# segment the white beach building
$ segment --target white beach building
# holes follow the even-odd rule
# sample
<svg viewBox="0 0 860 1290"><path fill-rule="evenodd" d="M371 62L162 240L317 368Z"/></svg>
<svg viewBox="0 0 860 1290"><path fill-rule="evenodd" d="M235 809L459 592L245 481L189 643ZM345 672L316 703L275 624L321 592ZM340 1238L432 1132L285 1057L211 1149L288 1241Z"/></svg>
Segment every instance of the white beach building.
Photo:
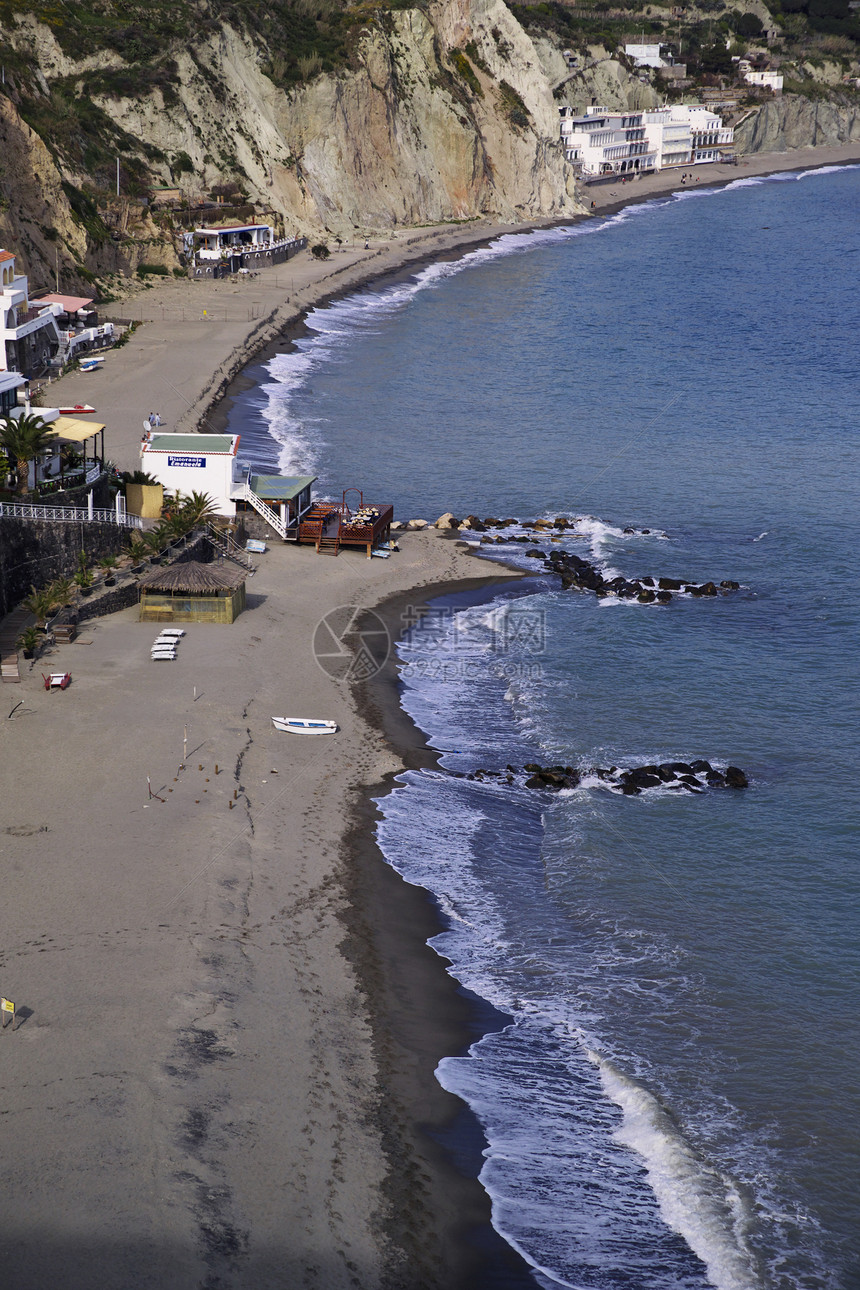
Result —
<svg viewBox="0 0 860 1290"><path fill-rule="evenodd" d="M727 159L733 155L733 129L723 125L722 118L702 105L674 104L670 106L638 112L609 112L606 108L590 107L583 116L576 116L570 107L561 108L561 133L567 159L575 164L585 178L619 174L640 173Z"/></svg>
<svg viewBox="0 0 860 1290"><path fill-rule="evenodd" d="M622 175L655 170L656 155L647 142L642 111L612 112L603 107L590 106L582 116L575 116L571 107L559 108L561 119L561 134L567 160L575 164L584 176L601 176Z"/></svg>
<svg viewBox="0 0 860 1290"><path fill-rule="evenodd" d="M16 273L15 254L0 248L0 371L16 371L30 376L42 371L60 348L60 335L53 313L49 307L30 303L27 276Z"/></svg>
<svg viewBox="0 0 860 1290"><path fill-rule="evenodd" d="M219 515L232 518L240 511L252 509L262 516L284 539L297 537L299 520L312 506L311 487L316 477L290 477L254 474L249 465L239 460L237 454L241 436L232 434L179 434L145 431L140 447L141 469L162 485L166 493L188 496L193 492L209 495Z"/></svg>
<svg viewBox="0 0 860 1290"><path fill-rule="evenodd" d="M247 252L263 250L271 246L274 241L272 225L254 223L195 228L193 235L196 258L200 261L212 260L217 261Z"/></svg>

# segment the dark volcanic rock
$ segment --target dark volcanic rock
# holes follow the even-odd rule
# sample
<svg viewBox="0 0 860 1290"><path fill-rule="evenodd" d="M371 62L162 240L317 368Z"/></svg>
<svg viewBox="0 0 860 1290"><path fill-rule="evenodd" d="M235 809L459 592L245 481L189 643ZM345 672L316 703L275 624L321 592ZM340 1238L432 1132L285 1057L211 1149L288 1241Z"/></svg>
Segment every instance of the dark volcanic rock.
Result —
<svg viewBox="0 0 860 1290"><path fill-rule="evenodd" d="M656 594L656 599L658 603L667 604L671 602L672 598L672 593L667 590L659 590Z"/></svg>
<svg viewBox="0 0 860 1290"><path fill-rule="evenodd" d="M668 770L676 776L687 775L692 775L692 767L687 763L677 762L671 763L662 763L659 768L661 770Z"/></svg>
<svg viewBox="0 0 860 1290"><path fill-rule="evenodd" d="M691 769L696 775L708 772L712 770L710 763L702 759L698 759L690 762Z"/></svg>
<svg viewBox="0 0 860 1290"><path fill-rule="evenodd" d="M638 768L623 773L621 777L624 783L634 784L641 789L659 786L662 781L659 775L647 773L643 768Z"/></svg>
<svg viewBox="0 0 860 1290"><path fill-rule="evenodd" d="M726 589L734 590L735 589L739 589L740 584L736 581L730 580L722 580L720 583L720 587Z"/></svg>
<svg viewBox="0 0 860 1290"><path fill-rule="evenodd" d="M725 781L728 786L734 788L746 788L748 785L748 779L746 775L740 768L733 766L727 766L725 774Z"/></svg>
<svg viewBox="0 0 860 1290"><path fill-rule="evenodd" d="M661 577L658 582L658 587L662 590L680 590L684 585L684 580L665 577Z"/></svg>
<svg viewBox="0 0 860 1290"><path fill-rule="evenodd" d="M656 601L656 593L650 589L645 589L638 595L638 601L641 603L651 603Z"/></svg>

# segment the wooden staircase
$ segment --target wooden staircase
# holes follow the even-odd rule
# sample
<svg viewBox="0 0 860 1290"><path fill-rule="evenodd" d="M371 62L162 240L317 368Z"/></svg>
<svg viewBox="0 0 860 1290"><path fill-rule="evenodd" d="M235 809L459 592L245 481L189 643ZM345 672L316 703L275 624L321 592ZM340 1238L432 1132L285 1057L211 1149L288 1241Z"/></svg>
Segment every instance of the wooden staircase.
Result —
<svg viewBox="0 0 860 1290"><path fill-rule="evenodd" d="M20 683L19 664L16 642L22 630L33 617L28 610L19 608L7 616L0 626L0 677L3 683Z"/></svg>
<svg viewBox="0 0 860 1290"><path fill-rule="evenodd" d="M316 503L302 518L299 531L300 540L308 543L313 542L317 553L325 553L337 556L340 548L341 506L327 503Z"/></svg>
<svg viewBox="0 0 860 1290"><path fill-rule="evenodd" d="M340 522L338 518L335 526L330 525L328 531L321 529L316 546L317 554L326 553L337 556L340 548Z"/></svg>

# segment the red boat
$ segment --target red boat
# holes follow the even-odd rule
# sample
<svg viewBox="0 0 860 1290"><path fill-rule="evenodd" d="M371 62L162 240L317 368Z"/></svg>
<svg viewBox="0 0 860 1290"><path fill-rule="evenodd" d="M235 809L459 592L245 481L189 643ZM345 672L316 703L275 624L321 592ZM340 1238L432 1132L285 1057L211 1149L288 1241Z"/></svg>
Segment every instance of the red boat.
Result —
<svg viewBox="0 0 860 1290"><path fill-rule="evenodd" d="M77 404L79 405L60 407L59 410L60 414L70 416L91 414L96 412L95 408L87 404Z"/></svg>

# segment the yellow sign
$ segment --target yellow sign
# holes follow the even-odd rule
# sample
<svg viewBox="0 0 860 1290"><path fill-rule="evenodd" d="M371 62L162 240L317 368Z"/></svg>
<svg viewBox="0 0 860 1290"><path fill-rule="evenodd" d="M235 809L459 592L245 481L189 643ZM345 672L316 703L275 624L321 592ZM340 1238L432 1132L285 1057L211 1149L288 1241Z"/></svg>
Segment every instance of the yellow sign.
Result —
<svg viewBox="0 0 860 1290"><path fill-rule="evenodd" d="M0 998L0 1009L4 1012L14 1013L15 1009L15 1006L13 1002L5 998Z"/></svg>

